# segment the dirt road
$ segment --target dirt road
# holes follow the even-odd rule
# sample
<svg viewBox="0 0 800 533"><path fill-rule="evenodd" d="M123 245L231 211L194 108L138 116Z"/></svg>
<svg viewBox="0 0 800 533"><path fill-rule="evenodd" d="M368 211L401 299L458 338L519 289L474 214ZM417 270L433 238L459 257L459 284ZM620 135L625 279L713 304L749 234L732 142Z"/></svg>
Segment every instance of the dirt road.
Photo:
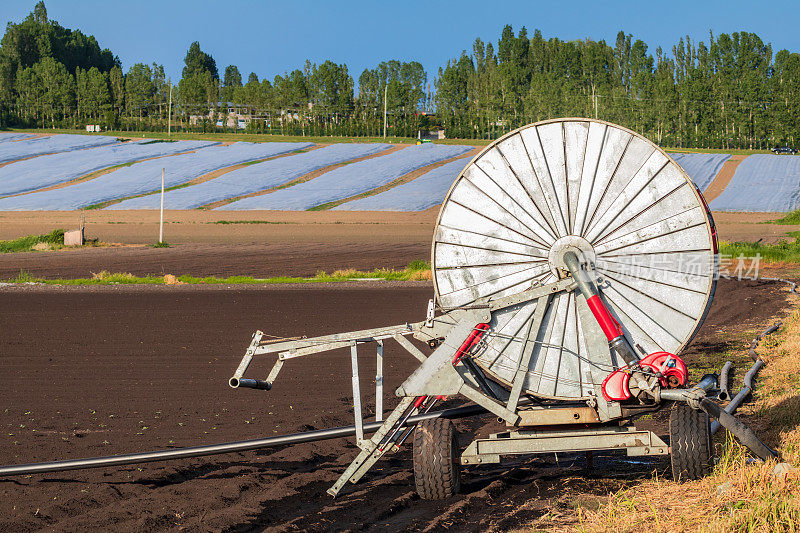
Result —
<svg viewBox="0 0 800 533"><path fill-rule="evenodd" d="M290 276L310 276L321 270L331 272L337 269L355 268L365 270L383 267L402 268L414 259L430 259L430 244L438 208L418 213L336 212L221 212L193 210L167 213L166 240L172 244L172 248L154 249L143 244L155 242L158 231L158 213L147 211L91 211L86 213L87 236L106 242L118 242L124 246L41 252L0 254L0 280L12 278L24 270L37 277L58 278L91 277L92 273L102 271L160 275L164 274L206 276L250 275L255 277ZM800 226L766 224L761 222L777 219L779 214L716 213L719 239L730 241L755 241L774 242L790 239L786 232L798 230ZM10 239L25 235L45 233L57 227L66 228L77 227L80 218L78 213L6 213L0 213L0 239Z"/></svg>

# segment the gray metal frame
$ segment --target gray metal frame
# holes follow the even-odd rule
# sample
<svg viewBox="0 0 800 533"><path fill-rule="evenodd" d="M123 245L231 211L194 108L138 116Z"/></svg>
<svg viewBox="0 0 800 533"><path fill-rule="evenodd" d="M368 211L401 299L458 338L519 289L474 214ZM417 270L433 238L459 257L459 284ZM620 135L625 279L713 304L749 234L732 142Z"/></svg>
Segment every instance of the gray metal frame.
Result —
<svg viewBox="0 0 800 533"><path fill-rule="evenodd" d="M576 283L573 278L565 278L554 282L534 287L520 293L496 299L478 301L466 308L448 310L437 316L431 306L424 321L317 337L263 342L264 334L257 332L230 381L232 387L269 389L286 361L335 349L350 348L350 355L356 443L361 451L328 492L335 497L348 481L355 483L385 454L396 451L410 431L399 431L407 418L419 414L423 407L415 403L415 399L459 395L477 404L506 422L514 431L474 441L461 456L464 464L500 461L500 455L511 454L623 449L630 455L652 455L668 453L668 447L654 434L632 428L614 428L604 424L623 417L619 403L604 401L599 383L583 403L562 407L532 407L521 401L524 380L533 346L541 341L542 324L548 304L555 295L575 291ZM528 302L536 302L536 311L524 333L525 351L509 391L473 372L463 360L454 365L451 360L478 323L490 323L492 314ZM393 340L422 363L395 391L401 400L384 421L383 412L383 348L387 340ZM370 437L365 437L358 363L358 346L369 343L377 343L376 400L376 420L384 422ZM244 378L245 373L253 357L277 353L277 358L266 380ZM526 427L593 423L594 428L579 427L547 431L521 430ZM433 341L438 346L428 357L409 340L409 336L425 342Z"/></svg>
<svg viewBox="0 0 800 533"><path fill-rule="evenodd" d="M648 456L669 454L669 446L651 431L638 430L633 427L620 427L607 426L597 429L586 429L580 428L565 430L535 431L527 430L493 434L488 438L474 440L464 451L461 456L462 465L490 463L499 463L502 455L510 455L611 450L625 450L628 456Z"/></svg>

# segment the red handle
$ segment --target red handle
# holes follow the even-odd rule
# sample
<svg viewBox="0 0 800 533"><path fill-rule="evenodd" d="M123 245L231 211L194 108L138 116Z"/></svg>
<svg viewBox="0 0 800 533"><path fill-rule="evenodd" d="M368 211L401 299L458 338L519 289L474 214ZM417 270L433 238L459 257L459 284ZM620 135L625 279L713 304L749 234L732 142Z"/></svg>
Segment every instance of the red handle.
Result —
<svg viewBox="0 0 800 533"><path fill-rule="evenodd" d="M587 304L607 338L609 342L623 335L622 329L618 322L613 317L610 313L607 308L598 295L594 295L587 300Z"/></svg>

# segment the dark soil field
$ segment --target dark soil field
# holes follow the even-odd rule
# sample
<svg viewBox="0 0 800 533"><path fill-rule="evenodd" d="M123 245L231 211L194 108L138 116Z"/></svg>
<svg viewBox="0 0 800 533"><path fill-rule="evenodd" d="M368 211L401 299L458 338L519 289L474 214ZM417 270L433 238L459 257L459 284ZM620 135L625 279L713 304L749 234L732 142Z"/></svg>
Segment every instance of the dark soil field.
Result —
<svg viewBox="0 0 800 533"><path fill-rule="evenodd" d="M338 269L372 270L376 268L402 269L415 259L429 260L430 256L430 243L400 243L389 245L382 243L345 243L334 245L323 243L267 244L254 243L250 244L184 244L166 248L137 247L67 249L54 252L35 252L0 254L0 281L14 278L24 271L40 278L91 278L93 274L105 270L111 272L128 272L135 275L160 275L164 274L225 277L238 275L265 278L280 276L312 276L321 270L331 273Z"/></svg>
<svg viewBox="0 0 800 533"><path fill-rule="evenodd" d="M349 352L340 351L289 361L271 391L233 390L226 385L256 328L274 335L318 335L422 319L433 288L427 283L386 283L250 287L235 286L67 287L7 286L0 289L0 353L5 373L0 395L2 433L0 463L10 464L105 455L241 440L351 424ZM381 530L504 530L548 516L550 521L575 521L574 505L600 506L611 492L668 470L663 460L631 461L619 456L595 456L594 469L587 469L583 456L549 455L518 460L502 466L466 469L462 494L442 502L421 501L414 493L409 446L376 467L359 485L348 485L336 500L324 493L357 452L351 438L260 451L170 462L0 479L0 530L180 530L202 531ZM706 353L745 354L745 337L770 323L787 308L787 291L782 284L722 281L707 321L686 356L691 362L708 364ZM392 343L386 343L387 391L391 391L416 367L416 361ZM362 349L362 391L371 391L375 357ZM496 427L490 417L460 421L459 428L484 433ZM273 361L264 359L250 367L255 374L266 374ZM663 416L649 424L663 434Z"/></svg>

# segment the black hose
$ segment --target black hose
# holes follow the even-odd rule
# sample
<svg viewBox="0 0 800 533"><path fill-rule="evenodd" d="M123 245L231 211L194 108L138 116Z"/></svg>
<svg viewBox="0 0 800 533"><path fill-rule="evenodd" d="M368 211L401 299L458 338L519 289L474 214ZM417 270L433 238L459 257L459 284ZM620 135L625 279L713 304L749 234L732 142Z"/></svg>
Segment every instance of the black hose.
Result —
<svg viewBox="0 0 800 533"><path fill-rule="evenodd" d="M764 365L763 360L758 359L744 377L744 386L730 402L725 408L726 413L733 414L747 398L751 393L754 388L753 380L758 372ZM713 435L722 427L718 420L714 420L711 424L711 431Z"/></svg>
<svg viewBox="0 0 800 533"><path fill-rule="evenodd" d="M732 367L732 361L727 361L723 366L720 373L719 390L718 399L722 401L728 400L730 397L729 387L728 383L729 383L730 372Z"/></svg>
<svg viewBox="0 0 800 533"><path fill-rule="evenodd" d="M271 390L272 384L269 382L262 380L246 378L231 378L229 381L229 385L233 388L248 388L267 391Z"/></svg>
<svg viewBox="0 0 800 533"><path fill-rule="evenodd" d="M779 321L774 324L755 337L751 343L749 351L749 355L754 361L758 361L760 357L755 351L761 339L766 336L771 334L776 331L782 325L782 321Z"/></svg>
<svg viewBox="0 0 800 533"><path fill-rule="evenodd" d="M771 334L778 330L782 324L782 321L778 321L766 329L752 340L749 350L749 356L755 361L752 367L744 376L744 386L729 403L725 410L728 414L733 414L754 390L754 385L753 381L759 371L765 364L758 354L755 350L763 337ZM711 425L711 431L713 435L720 429L721 425L716 419ZM778 280L782 282L787 280Z"/></svg>
<svg viewBox="0 0 800 533"><path fill-rule="evenodd" d="M6 466L0 467L0 476L28 475L32 474L135 464L247 451L265 448L331 439L355 435L355 426L346 426L266 438L218 444L121 455ZM406 422L407 427L423 420L439 418L454 419L482 414L487 411L482 407L475 404L461 407L426 413L410 417ZM364 431L374 431L382 426L384 422L372 422L363 425Z"/></svg>
<svg viewBox="0 0 800 533"><path fill-rule="evenodd" d="M699 402L701 409L717 420L732 434L745 446L758 457L765 461L771 458L779 458L778 453L762 442L750 428L731 414L722 409L720 405L706 398L702 398Z"/></svg>

